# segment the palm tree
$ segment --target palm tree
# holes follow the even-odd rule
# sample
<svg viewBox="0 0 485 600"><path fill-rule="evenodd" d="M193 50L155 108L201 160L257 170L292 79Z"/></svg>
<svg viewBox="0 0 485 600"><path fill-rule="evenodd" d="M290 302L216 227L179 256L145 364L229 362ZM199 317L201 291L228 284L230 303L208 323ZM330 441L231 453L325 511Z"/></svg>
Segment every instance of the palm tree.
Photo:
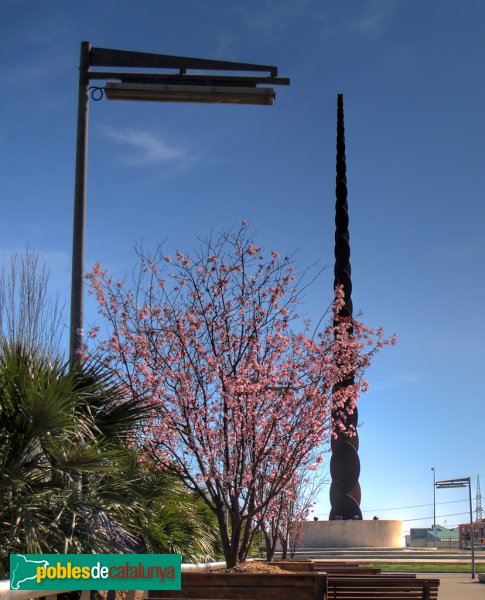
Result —
<svg viewBox="0 0 485 600"><path fill-rule="evenodd" d="M183 483L172 475L150 468L147 473L149 485L154 491L153 495L146 494L143 504L143 509L139 514L138 522L140 530L140 538L145 552L153 553L174 553L181 554L183 562L205 562L223 557L222 548L219 543L218 524L212 512L202 499L197 497L185 487Z"/></svg>
<svg viewBox="0 0 485 600"><path fill-rule="evenodd" d="M20 345L3 342L0 347L0 559L3 576L7 568L8 555L13 552L121 552L135 537L129 526L135 519L136 512L135 483L139 477L135 453L127 444L136 434L137 425L146 413L143 403L135 399L126 399L101 370L94 368L70 371L58 361L51 361L44 355L26 350Z"/></svg>
<svg viewBox="0 0 485 600"><path fill-rule="evenodd" d="M140 460L141 425L148 415L148 409L143 400L124 396L123 391L103 369L91 365L72 371L59 361L50 359L45 354L5 341L0 344L0 578L8 575L9 553L151 552L181 552L186 560L199 560L214 557L215 527L201 502L197 500L173 477L150 468L145 460Z"/></svg>

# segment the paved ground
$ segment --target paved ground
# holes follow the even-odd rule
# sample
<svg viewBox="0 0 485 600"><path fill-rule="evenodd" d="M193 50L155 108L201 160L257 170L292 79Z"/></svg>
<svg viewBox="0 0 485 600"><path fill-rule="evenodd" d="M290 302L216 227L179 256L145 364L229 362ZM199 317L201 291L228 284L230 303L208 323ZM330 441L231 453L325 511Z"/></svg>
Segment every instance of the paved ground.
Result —
<svg viewBox="0 0 485 600"><path fill-rule="evenodd" d="M417 578L428 576L431 578L439 578L440 582L438 600L485 600L485 584L478 582L478 575L474 581L469 574L443 573L431 574L419 574Z"/></svg>

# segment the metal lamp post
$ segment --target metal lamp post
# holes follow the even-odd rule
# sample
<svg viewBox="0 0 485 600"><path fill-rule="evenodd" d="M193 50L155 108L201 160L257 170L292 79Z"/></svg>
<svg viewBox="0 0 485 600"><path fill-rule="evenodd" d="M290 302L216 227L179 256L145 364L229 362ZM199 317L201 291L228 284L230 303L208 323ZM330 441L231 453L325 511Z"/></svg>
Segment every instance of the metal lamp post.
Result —
<svg viewBox="0 0 485 600"><path fill-rule="evenodd" d="M434 547L436 547L436 488L435 471L435 467L430 467L433 472L433 539Z"/></svg>
<svg viewBox="0 0 485 600"><path fill-rule="evenodd" d="M80 362L80 353L83 343L83 286L87 164L88 103L90 90L99 100L104 94L109 99L138 100L164 102L191 102L272 105L275 99L275 90L267 85L289 85L289 79L278 77L276 67L262 65L116 50L95 48L88 42L82 42L80 62L77 133L72 266L69 360L71 367ZM219 70L238 74L219 75ZM154 70L143 74L139 69ZM100 68L125 70L104 71ZM97 83L90 87L92 80ZM265 73L260 76L253 73Z"/></svg>
<svg viewBox="0 0 485 600"><path fill-rule="evenodd" d="M474 533L473 518L471 494L471 481L470 477L465 477L448 480L443 480L435 482L435 486L437 489L450 488L455 488L468 487L469 493L469 501L470 523L471 556L472 574L472 579L476 578L475 577L475 564L474 541Z"/></svg>

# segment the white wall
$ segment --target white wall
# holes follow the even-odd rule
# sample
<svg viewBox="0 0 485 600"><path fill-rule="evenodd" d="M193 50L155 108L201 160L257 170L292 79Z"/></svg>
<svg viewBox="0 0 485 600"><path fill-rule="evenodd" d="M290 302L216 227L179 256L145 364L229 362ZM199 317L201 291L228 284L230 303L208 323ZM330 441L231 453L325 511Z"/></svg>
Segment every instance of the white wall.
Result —
<svg viewBox="0 0 485 600"><path fill-rule="evenodd" d="M337 521L308 521L303 524L302 532L303 538L297 548L325 548L360 547L401 548L403 544L402 521L394 520L341 520Z"/></svg>

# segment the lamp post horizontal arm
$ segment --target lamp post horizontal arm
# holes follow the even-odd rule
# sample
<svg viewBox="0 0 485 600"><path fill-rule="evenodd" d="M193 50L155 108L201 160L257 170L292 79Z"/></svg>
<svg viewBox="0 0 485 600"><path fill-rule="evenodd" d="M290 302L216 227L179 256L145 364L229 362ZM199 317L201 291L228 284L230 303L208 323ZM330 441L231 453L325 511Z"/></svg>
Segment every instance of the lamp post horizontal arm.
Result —
<svg viewBox="0 0 485 600"><path fill-rule="evenodd" d="M117 67L158 68L193 69L239 71L269 72L272 77L277 77L277 67L257 64L186 57L168 55L116 50L92 47L90 51L90 65L94 66Z"/></svg>
<svg viewBox="0 0 485 600"><path fill-rule="evenodd" d="M448 480L440 480L435 483L436 488L444 488L465 487L470 486L470 480L469 476L464 478L459 478Z"/></svg>
<svg viewBox="0 0 485 600"><path fill-rule="evenodd" d="M103 71L89 71L89 80L105 80L118 81L121 83L126 83L130 82L139 83L199 85L236 86L251 87L259 84L274 85L290 85L290 79L281 77L239 76L229 76L205 74L179 74L157 73L112 72Z"/></svg>

